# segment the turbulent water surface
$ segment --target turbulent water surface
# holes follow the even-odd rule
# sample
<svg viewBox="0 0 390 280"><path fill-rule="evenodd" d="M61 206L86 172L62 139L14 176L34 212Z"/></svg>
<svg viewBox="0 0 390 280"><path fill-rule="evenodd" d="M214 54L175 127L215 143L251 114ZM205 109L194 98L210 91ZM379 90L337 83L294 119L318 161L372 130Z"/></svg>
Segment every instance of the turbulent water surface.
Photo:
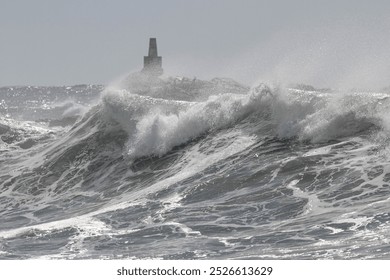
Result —
<svg viewBox="0 0 390 280"><path fill-rule="evenodd" d="M318 259L390 258L390 168L389 164L390 108L389 94L368 92L317 91L313 89L271 88L263 84L250 88L227 79L204 81L181 78L151 79L134 74L120 85L108 87L80 85L71 87L0 87L0 259L46 258L53 259L81 259L88 258L111 259L125 258L198 259Z"/></svg>

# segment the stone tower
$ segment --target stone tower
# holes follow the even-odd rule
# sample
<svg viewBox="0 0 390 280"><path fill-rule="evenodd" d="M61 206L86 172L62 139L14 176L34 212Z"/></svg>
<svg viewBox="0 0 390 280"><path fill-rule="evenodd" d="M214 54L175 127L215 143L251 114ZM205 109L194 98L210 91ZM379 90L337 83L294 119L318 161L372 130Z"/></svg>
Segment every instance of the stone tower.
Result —
<svg viewBox="0 0 390 280"><path fill-rule="evenodd" d="M144 56L144 67L141 72L155 76L159 76L163 74L162 63L162 57L158 56L157 47L157 43L156 38L150 38L149 45L149 49L148 56Z"/></svg>

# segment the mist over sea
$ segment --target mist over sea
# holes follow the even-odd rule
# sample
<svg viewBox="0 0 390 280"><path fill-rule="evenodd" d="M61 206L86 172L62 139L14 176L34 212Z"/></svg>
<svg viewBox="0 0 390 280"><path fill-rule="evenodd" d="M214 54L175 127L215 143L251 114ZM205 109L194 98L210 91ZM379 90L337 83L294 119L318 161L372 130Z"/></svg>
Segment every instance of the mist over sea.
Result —
<svg viewBox="0 0 390 280"><path fill-rule="evenodd" d="M389 91L318 89L305 85L279 86L263 83L247 86L230 79L217 78L206 80L178 77L151 78L136 73L111 86L81 85L65 87L0 87L0 259L279 259L386 259L390 257L389 235L390 225L390 98Z"/></svg>

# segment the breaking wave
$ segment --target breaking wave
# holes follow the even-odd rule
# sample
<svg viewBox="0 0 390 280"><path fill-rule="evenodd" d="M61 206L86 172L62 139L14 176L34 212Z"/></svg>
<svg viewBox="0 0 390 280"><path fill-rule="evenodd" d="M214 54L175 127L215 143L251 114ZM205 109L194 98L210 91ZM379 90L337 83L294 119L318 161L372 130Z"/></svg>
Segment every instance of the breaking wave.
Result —
<svg viewBox="0 0 390 280"><path fill-rule="evenodd" d="M85 86L49 89L58 94L50 100L50 95L42 88L20 88L13 97L11 89L4 89L6 96L0 121L0 152L3 169L0 173L1 190L0 257L5 258L226 258L249 258L253 257L276 258L384 258L390 256L390 250L374 251L386 241L370 241L371 234L383 236L388 228L390 210L386 202L390 196L390 167L387 162L390 124L388 93L327 91L310 88L277 88L262 84L250 88L228 79L201 80L181 78L151 79L135 75L121 84L104 88ZM35 93L34 100L44 95L41 103L27 101L17 109L18 98L30 96L23 91ZM37 245L29 250L27 243ZM27 117L35 109L36 114Z"/></svg>

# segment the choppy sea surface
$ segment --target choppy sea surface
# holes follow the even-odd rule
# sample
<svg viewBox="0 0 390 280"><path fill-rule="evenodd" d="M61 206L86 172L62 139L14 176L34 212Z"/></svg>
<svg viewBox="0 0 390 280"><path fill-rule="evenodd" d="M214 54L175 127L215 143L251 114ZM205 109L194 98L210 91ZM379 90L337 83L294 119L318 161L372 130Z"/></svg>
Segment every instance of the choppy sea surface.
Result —
<svg viewBox="0 0 390 280"><path fill-rule="evenodd" d="M228 79L213 79L209 81L181 78L154 79L136 74L112 86L82 85L66 87L0 87L0 259L321 259L390 259L390 95L385 92L318 90L309 87L275 88L262 84L248 87Z"/></svg>

